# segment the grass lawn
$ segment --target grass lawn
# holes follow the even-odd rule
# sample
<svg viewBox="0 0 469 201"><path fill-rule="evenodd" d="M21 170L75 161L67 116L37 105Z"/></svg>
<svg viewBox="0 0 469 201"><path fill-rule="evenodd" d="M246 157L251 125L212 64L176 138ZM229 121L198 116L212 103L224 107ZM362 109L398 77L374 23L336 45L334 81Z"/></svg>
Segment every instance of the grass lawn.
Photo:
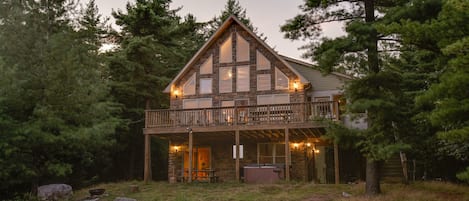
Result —
<svg viewBox="0 0 469 201"><path fill-rule="evenodd" d="M115 197L127 197L136 199L139 201L157 201L161 200L188 201L193 201L243 200L247 201L262 200L268 201L275 200L324 201L434 201L469 201L469 187L447 183L437 182L419 182L411 185L393 184L382 184L383 195L373 197L367 197L363 195L364 188L364 184L342 185L327 185L303 183L296 183L266 184L260 185L237 183L228 183L230 182L212 184L204 183L180 184L169 184L166 182L153 182L146 185L142 182L136 181L134 182L126 182L102 184L75 191L74 196L74 200L80 200L88 196L88 189L97 188L106 188L106 194L99 200L104 201L113 201ZM131 192L130 185L138 185L140 191L135 193ZM351 197L342 197L342 192L346 192L352 195Z"/></svg>

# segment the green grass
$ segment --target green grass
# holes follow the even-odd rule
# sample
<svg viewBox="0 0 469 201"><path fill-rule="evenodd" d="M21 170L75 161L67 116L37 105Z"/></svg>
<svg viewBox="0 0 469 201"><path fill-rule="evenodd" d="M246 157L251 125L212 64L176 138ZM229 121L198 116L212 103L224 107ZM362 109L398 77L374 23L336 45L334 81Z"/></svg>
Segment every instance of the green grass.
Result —
<svg viewBox="0 0 469 201"><path fill-rule="evenodd" d="M225 200L234 201L238 200L249 201L291 200L308 201L398 201L404 200L421 201L469 201L469 187L446 183L436 182L415 183L411 185L393 184L382 184L383 195L372 197L363 196L364 184L348 185L325 185L305 183L295 183L265 184L259 185L227 182L223 183L210 184L206 183L179 184L169 184L165 182L152 182L148 184L137 181L132 182L126 182L103 184L92 186L76 191L74 195L74 200L80 200L88 196L88 189L97 188L106 188L106 195L99 200L104 201L112 201L116 197L127 197L136 199L140 201L158 201L162 200L183 201L214 201ZM130 193L130 185L139 185L140 192ZM346 198L341 197L342 192L352 193L352 197Z"/></svg>

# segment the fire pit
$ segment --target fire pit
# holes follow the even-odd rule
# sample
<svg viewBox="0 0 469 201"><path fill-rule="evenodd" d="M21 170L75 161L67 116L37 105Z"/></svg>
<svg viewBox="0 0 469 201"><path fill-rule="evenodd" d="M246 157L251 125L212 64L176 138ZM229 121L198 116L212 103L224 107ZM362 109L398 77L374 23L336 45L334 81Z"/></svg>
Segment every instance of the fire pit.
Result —
<svg viewBox="0 0 469 201"><path fill-rule="evenodd" d="M98 189L90 189L89 192L91 196L99 196L103 194L104 194L105 190L106 189L100 188Z"/></svg>

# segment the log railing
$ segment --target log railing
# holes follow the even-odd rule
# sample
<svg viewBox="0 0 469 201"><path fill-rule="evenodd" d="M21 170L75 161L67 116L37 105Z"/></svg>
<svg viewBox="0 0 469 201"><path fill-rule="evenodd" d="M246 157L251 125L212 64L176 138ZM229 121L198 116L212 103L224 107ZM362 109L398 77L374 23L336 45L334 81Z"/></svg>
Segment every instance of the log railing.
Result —
<svg viewBox="0 0 469 201"><path fill-rule="evenodd" d="M249 125L272 124L301 123L323 119L337 120L339 115L338 108L338 102L332 101L324 102L293 103L285 104L263 105L245 106L223 107L219 107L195 109L175 109L145 110L145 128L162 128L185 127L197 127L220 126Z"/></svg>

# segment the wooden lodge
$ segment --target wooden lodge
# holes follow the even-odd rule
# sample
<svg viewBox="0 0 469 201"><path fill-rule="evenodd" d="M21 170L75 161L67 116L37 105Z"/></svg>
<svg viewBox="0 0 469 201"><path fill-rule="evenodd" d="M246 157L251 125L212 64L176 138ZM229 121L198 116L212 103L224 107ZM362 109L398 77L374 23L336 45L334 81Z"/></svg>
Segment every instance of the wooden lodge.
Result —
<svg viewBox="0 0 469 201"><path fill-rule="evenodd" d="M325 132L325 119L335 121L344 121L341 116L345 101L342 97L342 88L351 77L338 73L323 75L310 64L297 60L279 55L235 17L230 17L193 57L172 81L165 90L170 96L170 109L156 110L145 110L145 165L144 178L146 182L151 179L150 137L166 138L169 142L168 181L173 182L206 181L210 182L236 180L252 183L268 183L283 180L296 180L320 183L339 183L340 173L344 167L340 166L339 147L322 138Z"/></svg>

